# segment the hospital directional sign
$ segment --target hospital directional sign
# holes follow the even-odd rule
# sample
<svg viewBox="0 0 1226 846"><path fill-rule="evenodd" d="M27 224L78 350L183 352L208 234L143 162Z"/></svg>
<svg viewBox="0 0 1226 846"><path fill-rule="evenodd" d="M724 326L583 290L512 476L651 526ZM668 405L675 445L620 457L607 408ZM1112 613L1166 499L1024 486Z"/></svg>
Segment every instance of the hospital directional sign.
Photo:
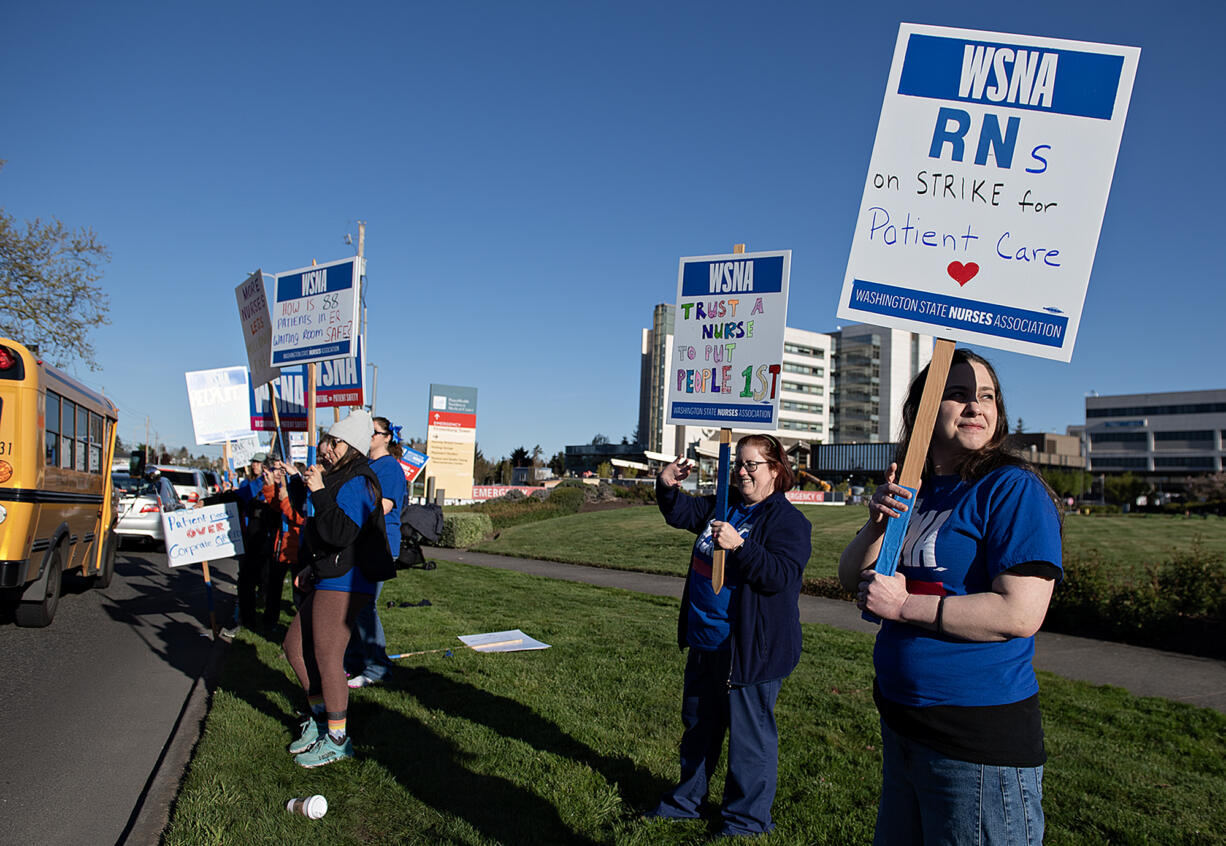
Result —
<svg viewBox="0 0 1226 846"><path fill-rule="evenodd" d="M837 317L1068 362L1072 355L1139 58L1139 48L990 32L901 24L837 312Z"/></svg>
<svg viewBox="0 0 1226 846"><path fill-rule="evenodd" d="M277 274L272 315L273 330L271 364L276 367L354 356L357 332L361 268L359 258L353 258L299 269Z"/></svg>

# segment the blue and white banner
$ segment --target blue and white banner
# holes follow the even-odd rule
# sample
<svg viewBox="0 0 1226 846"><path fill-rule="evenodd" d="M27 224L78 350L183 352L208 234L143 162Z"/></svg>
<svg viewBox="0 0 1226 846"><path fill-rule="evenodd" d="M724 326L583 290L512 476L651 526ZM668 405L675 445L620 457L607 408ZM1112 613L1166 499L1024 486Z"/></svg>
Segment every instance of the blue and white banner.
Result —
<svg viewBox="0 0 1226 846"><path fill-rule="evenodd" d="M359 335L354 346L356 354L352 357L327 360L316 365L316 408L360 406L364 404L364 380L365 372L362 341ZM283 431L307 431L307 404L306 391L308 368L306 364L282 367L272 384L276 387L278 398L278 413ZM254 431L275 431L275 425L269 384L256 385L253 381L248 397L250 429Z"/></svg>
<svg viewBox="0 0 1226 846"><path fill-rule="evenodd" d="M667 369L666 423L673 424L773 430L778 428L779 399L791 252L781 251L681 258L679 267L673 347Z"/></svg>
<svg viewBox="0 0 1226 846"><path fill-rule="evenodd" d="M1071 359L1139 58L1139 48L979 31L901 24L839 304L838 317L1064 361Z"/></svg>

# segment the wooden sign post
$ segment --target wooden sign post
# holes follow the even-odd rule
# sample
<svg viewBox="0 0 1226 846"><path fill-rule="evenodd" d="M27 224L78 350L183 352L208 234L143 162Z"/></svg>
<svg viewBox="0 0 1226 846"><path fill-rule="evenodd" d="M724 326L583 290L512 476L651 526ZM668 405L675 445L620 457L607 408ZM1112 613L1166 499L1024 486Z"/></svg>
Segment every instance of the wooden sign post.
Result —
<svg viewBox="0 0 1226 846"><path fill-rule="evenodd" d="M719 456L715 483L716 487L716 519L722 522L727 520L727 494L730 478L731 428L721 427L719 435ZM712 573L712 589L718 596L724 584L726 553L724 549L715 546L713 550ZM744 254L746 244L734 244L733 254Z"/></svg>
<svg viewBox="0 0 1226 846"><path fill-rule="evenodd" d="M203 573L203 578L206 590L207 601L211 633L214 640L216 640L219 630L219 626L216 619L214 597L211 580L209 566L209 562L206 560L201 562Z"/></svg>

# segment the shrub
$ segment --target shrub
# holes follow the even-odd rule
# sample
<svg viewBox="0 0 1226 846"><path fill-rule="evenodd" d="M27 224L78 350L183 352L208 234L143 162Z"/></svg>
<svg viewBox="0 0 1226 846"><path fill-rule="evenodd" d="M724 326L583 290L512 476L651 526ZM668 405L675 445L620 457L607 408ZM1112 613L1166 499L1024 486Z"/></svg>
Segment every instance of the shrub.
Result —
<svg viewBox="0 0 1226 846"><path fill-rule="evenodd" d="M1108 604L1115 590L1114 582L1097 550L1091 550L1087 555L1070 557L1063 562L1064 578L1056 589L1051 602L1051 611L1058 613L1063 610L1071 611L1074 618Z"/></svg>
<svg viewBox="0 0 1226 846"><path fill-rule="evenodd" d="M1055 590L1044 628L1081 635L1100 636L1145 645L1216 656L1226 654L1226 556L1205 551L1198 538L1189 549L1176 551L1167 563L1146 566L1144 577L1131 583L1113 583L1106 565L1097 553L1066 559L1064 580Z"/></svg>
<svg viewBox="0 0 1226 846"><path fill-rule="evenodd" d="M642 504L655 504L655 486L646 484L633 484L631 485L617 485L613 487L613 492L616 498Z"/></svg>
<svg viewBox="0 0 1226 846"><path fill-rule="evenodd" d="M468 512L486 515L491 520L494 531L500 531L511 526L547 519L562 515L563 511L534 496L522 497L516 500L505 500L501 498L474 505L463 509Z"/></svg>
<svg viewBox="0 0 1226 846"><path fill-rule="evenodd" d="M1119 514L1123 511L1119 505L1083 505L1080 510L1085 514L1094 516L1111 515Z"/></svg>
<svg viewBox="0 0 1226 846"><path fill-rule="evenodd" d="M1221 554L1206 553L1198 536L1193 541L1191 550L1177 550L1171 560L1158 571L1157 580L1158 589L1168 600L1170 611L1181 616L1198 617L1226 617L1226 558Z"/></svg>
<svg viewBox="0 0 1226 846"><path fill-rule="evenodd" d="M547 503L568 514L578 513L586 499L584 490L571 486L558 485L549 495Z"/></svg>
<svg viewBox="0 0 1226 846"><path fill-rule="evenodd" d="M438 542L439 547L465 549L477 543L493 532L493 524L488 514L476 512L453 512L444 515L443 529Z"/></svg>
<svg viewBox="0 0 1226 846"><path fill-rule="evenodd" d="M854 601L857 597L843 588L841 583L836 577L820 577L818 578L804 578L802 586L802 593L809 595L841 600Z"/></svg>

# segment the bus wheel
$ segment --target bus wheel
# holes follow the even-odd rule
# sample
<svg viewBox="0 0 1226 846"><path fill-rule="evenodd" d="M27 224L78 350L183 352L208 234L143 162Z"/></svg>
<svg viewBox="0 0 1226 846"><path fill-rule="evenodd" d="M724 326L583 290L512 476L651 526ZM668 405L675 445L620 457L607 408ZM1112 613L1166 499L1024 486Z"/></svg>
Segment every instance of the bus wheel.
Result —
<svg viewBox="0 0 1226 846"><path fill-rule="evenodd" d="M100 570L94 578L93 587L97 589L107 589L111 583L114 573L116 552L118 537L112 532L109 536L103 553Z"/></svg>
<svg viewBox="0 0 1226 846"><path fill-rule="evenodd" d="M58 604L63 572L63 548L58 546L50 556L41 599L31 601L22 600L15 610L15 623L21 627L46 627L52 623Z"/></svg>

